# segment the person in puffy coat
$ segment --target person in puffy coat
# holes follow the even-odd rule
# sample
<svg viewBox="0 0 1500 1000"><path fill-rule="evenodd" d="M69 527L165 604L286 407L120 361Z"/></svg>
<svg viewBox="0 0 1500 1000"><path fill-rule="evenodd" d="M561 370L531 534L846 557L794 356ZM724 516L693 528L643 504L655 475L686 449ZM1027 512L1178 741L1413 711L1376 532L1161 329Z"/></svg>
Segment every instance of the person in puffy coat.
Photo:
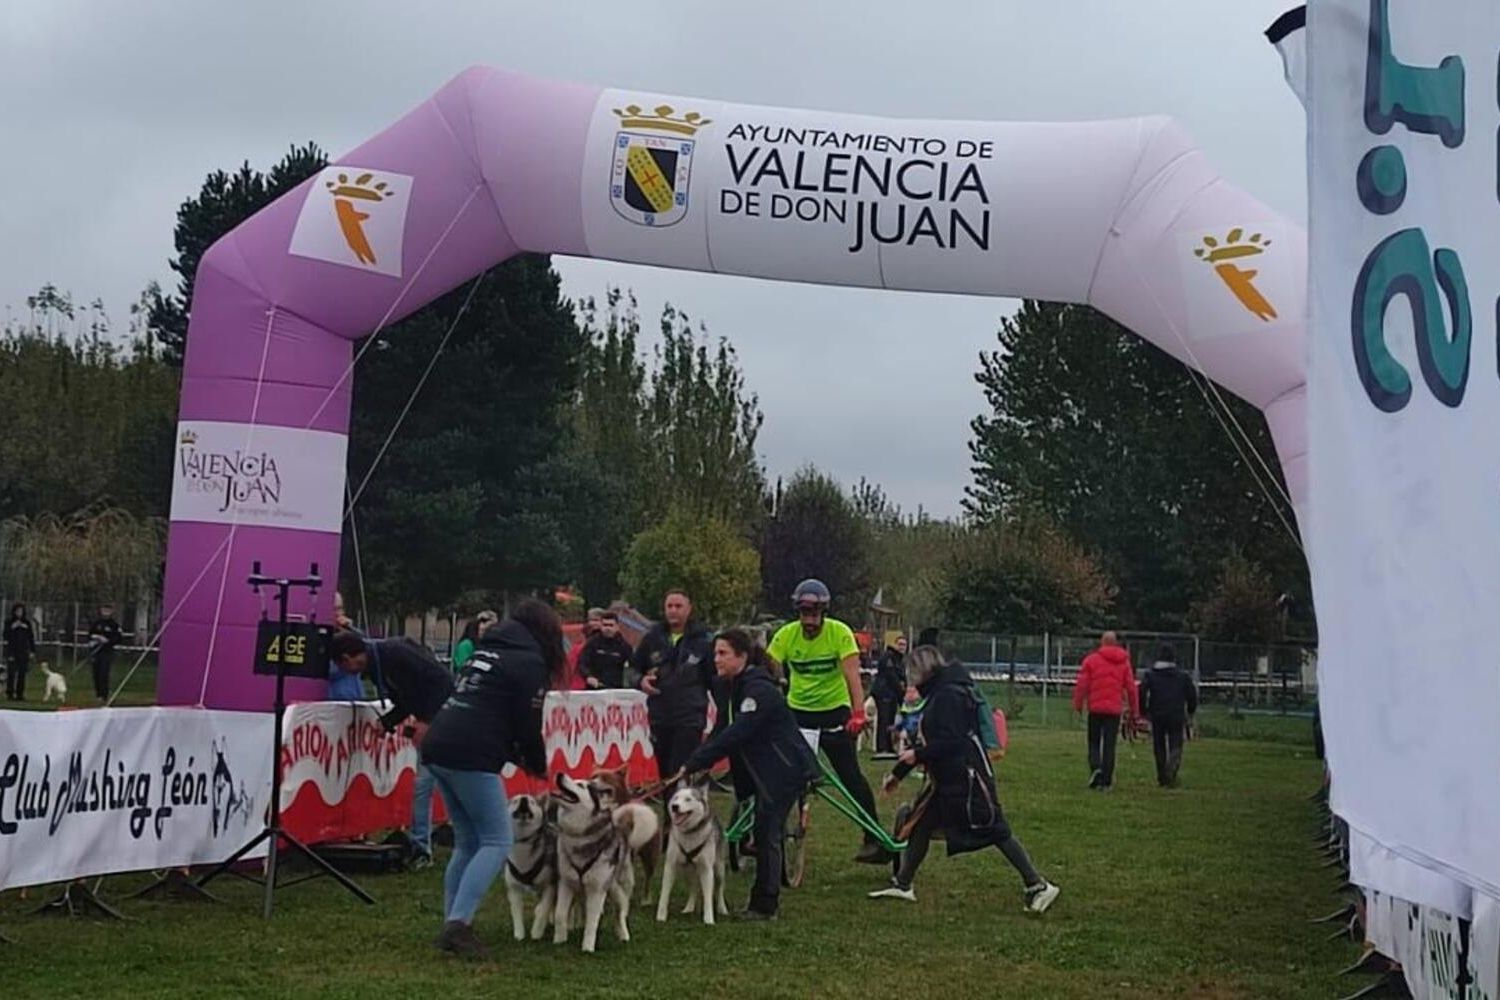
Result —
<svg viewBox="0 0 1500 1000"><path fill-rule="evenodd" d="M949 856L993 846L999 850L1023 878L1025 909L1036 914L1047 911L1061 890L1042 876L1012 832L998 800L992 767L979 728L980 701L975 683L960 662L946 662L937 646L919 646L907 656L907 676L925 699L917 747L904 750L895 769L882 783L882 794L890 794L906 775L919 765L926 769L928 780L899 832L908 843L890 887L869 893L870 898L891 898L914 902L913 879L937 830L944 831Z"/></svg>
<svg viewBox="0 0 1500 1000"><path fill-rule="evenodd" d="M679 774L706 771L720 759L729 756L738 788L753 789L755 808L756 877L744 918L755 920L774 920L778 912L782 870L782 837L786 819L798 796L817 773L816 760L779 686L764 665L764 652L746 629L730 628L714 639L714 664L717 675L727 684L727 713L732 720L712 738L689 753Z"/></svg>
<svg viewBox="0 0 1500 1000"><path fill-rule="evenodd" d="M1127 703L1132 717L1140 717L1138 689L1128 652L1118 644L1116 634L1111 631L1103 633L1099 648L1083 659L1073 694L1074 713L1087 712L1088 758L1091 775L1088 787L1107 791L1113 784L1116 746L1121 724L1121 716Z"/></svg>
<svg viewBox="0 0 1500 1000"><path fill-rule="evenodd" d="M420 742L421 761L432 772L452 821L456 843L444 877L444 926L435 943L440 950L481 958L487 951L471 927L478 908L506 862L513 840L505 789L500 776L505 764L514 764L537 777L545 777L547 765L542 729L544 696L549 688L557 688L567 674L561 623L554 611L540 601L529 599L519 602L507 619L483 632L453 691L432 720Z"/></svg>
<svg viewBox="0 0 1500 1000"><path fill-rule="evenodd" d="M692 617L693 606L690 597L678 588L664 595L664 621L650 628L636 647L631 660L631 681L648 695L647 706L655 757L661 776L677 772L689 754L701 744L707 722L707 708L715 686L713 634Z"/></svg>
<svg viewBox="0 0 1500 1000"><path fill-rule="evenodd" d="M908 644L905 636L899 636L885 650L877 664L871 694L875 701L877 709L876 748L875 759L892 759L896 756L892 743L892 731L897 722L896 715L904 696L906 687L904 661Z"/></svg>
<svg viewBox="0 0 1500 1000"><path fill-rule="evenodd" d="M1154 665L1143 676L1140 689L1141 710L1151 723L1158 784L1162 787L1177 787L1187 726L1198 707L1198 693L1191 676L1176 663L1176 651L1170 644L1163 644L1158 651Z"/></svg>

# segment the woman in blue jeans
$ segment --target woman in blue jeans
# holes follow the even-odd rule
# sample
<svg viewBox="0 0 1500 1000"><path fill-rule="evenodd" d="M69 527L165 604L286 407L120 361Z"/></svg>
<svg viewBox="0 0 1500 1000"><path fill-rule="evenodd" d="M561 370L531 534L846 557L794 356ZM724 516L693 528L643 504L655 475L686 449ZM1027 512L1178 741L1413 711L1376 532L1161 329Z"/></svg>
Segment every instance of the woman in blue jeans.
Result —
<svg viewBox="0 0 1500 1000"><path fill-rule="evenodd" d="M545 776L546 764L542 733L542 702L548 686L561 686L566 667L560 619L545 603L528 599L518 604L510 617L486 631L458 680L455 691L435 717L421 742L422 760L431 769L454 829L455 847L444 878L444 927L434 943L443 951L483 958L487 951L471 927L478 907L503 867L512 844L508 805L499 772L511 762L538 776Z"/></svg>

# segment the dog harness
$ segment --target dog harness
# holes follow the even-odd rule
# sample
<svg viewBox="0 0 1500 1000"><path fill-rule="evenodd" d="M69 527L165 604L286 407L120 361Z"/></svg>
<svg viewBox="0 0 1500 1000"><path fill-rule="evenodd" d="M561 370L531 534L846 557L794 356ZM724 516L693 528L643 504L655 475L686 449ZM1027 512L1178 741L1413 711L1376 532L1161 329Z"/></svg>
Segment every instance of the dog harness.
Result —
<svg viewBox="0 0 1500 1000"><path fill-rule="evenodd" d="M679 842L678 847L689 865L695 863L698 856L709 843L710 839L705 839L695 848L689 850ZM684 834L695 834L709 824L710 820L706 817L694 827L684 831Z"/></svg>
<svg viewBox="0 0 1500 1000"><path fill-rule="evenodd" d="M612 844L618 849L619 840L617 835L613 837L607 836L600 838L598 849L593 852L586 864L580 866L569 856L568 861L569 866L575 873L577 879L581 882L584 876L593 866L597 864ZM588 838L604 831L612 825L612 818L606 815L601 822L595 823L585 831L584 836ZM594 847L590 843L589 848Z"/></svg>
<svg viewBox="0 0 1500 1000"><path fill-rule="evenodd" d="M549 858L545 849L540 855L536 863L524 872L517 868L511 859L507 858L506 867L515 879L528 887L533 885L536 878L545 867ZM530 837L518 839L517 844L530 843L544 836L545 831L539 831Z"/></svg>

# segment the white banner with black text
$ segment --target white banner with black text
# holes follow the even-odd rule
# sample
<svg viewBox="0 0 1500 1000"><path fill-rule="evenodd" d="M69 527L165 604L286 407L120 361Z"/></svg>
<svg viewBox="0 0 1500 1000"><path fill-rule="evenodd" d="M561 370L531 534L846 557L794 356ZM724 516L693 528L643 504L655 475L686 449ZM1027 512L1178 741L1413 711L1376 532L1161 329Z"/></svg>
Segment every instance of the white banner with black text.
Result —
<svg viewBox="0 0 1500 1000"><path fill-rule="evenodd" d="M0 889L113 873L213 863L224 860L262 828L271 786L273 718L268 714L184 708L121 708L55 712L0 711Z"/></svg>

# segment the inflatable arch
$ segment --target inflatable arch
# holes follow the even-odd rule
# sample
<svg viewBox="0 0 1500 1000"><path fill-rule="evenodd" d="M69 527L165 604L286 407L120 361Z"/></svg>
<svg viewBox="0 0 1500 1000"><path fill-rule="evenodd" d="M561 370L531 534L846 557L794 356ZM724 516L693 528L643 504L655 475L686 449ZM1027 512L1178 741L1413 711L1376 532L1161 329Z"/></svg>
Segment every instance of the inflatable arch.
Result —
<svg viewBox="0 0 1500 1000"><path fill-rule="evenodd" d="M386 130L243 224L209 249L197 273L182 391L169 541L159 701L261 710L270 703L269 681L249 671L259 603L243 582L256 559L271 573L298 574L315 560L328 580L337 579L353 343L516 253L536 251L804 282L1032 298L1091 304L1266 412L1295 505L1305 495L1305 233L1218 176L1176 124L1162 118L1063 124L920 121L744 105L543 81L491 68L472 68ZM321 684L296 680L290 698L318 698ZM321 619L330 615L331 589L319 596Z"/></svg>

